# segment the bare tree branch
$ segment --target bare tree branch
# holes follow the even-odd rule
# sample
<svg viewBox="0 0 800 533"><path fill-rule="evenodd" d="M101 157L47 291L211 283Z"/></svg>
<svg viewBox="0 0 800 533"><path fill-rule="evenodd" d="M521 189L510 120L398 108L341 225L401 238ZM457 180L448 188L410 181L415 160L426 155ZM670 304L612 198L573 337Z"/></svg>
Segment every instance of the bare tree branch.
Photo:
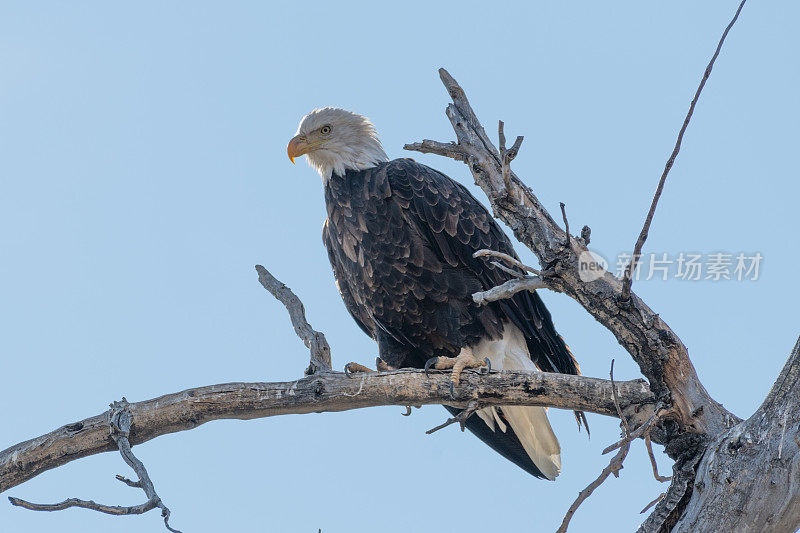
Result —
<svg viewBox="0 0 800 533"><path fill-rule="evenodd" d="M497 261L491 261L491 264L494 266L518 279L524 279L526 276L523 274L504 265Z"/></svg>
<svg viewBox="0 0 800 533"><path fill-rule="evenodd" d="M658 503L666 496L666 492L665 492L663 493L662 493L653 500L646 505L640 512L640 514L643 514L648 510Z"/></svg>
<svg viewBox="0 0 800 533"><path fill-rule="evenodd" d="M565 227L566 238L565 245L568 249L570 246L570 237L569 224L565 209L565 203L560 201L560 206L562 217Z"/></svg>
<svg viewBox="0 0 800 533"><path fill-rule="evenodd" d="M443 423L425 432L429 435L446 427L454 423L458 423L462 432L465 430L465 426L466 420L482 407L474 400L467 405L467 408L461 411L453 417L449 418Z"/></svg>
<svg viewBox="0 0 800 533"><path fill-rule="evenodd" d="M486 291L477 292L472 295L474 302L480 305L484 305L491 302L509 298L518 293L524 291L533 291L533 290L550 288L550 286L542 277L534 276L510 280L500 285Z"/></svg>
<svg viewBox="0 0 800 533"><path fill-rule="evenodd" d="M414 405L445 404L464 408L474 399L483 406L504 405L536 405L586 411L616 417L609 380L553 373L504 371L482 376L467 370L462 375L456 401L449 396L449 375L434 372L427 378L421 369L357 374L351 378L337 372L323 373L290 382L264 383L231 383L195 388L128 405L131 416L130 444L137 445L164 434L192 429L211 420L226 419L251 419L290 414L330 412L389 405L407 406ZM117 449L108 431L108 411L98 415L63 426L45 435L14 445L0 453L0 493L46 471L83 457ZM652 412L654 398L643 380L617 383L621 406L632 419L646 417Z"/></svg>
<svg viewBox="0 0 800 533"><path fill-rule="evenodd" d="M664 482L672 480L672 476L661 476L658 471L658 466L653 452L650 434L649 430L645 432L644 437L646 447L650 460L654 478L660 482Z"/></svg>
<svg viewBox="0 0 800 533"><path fill-rule="evenodd" d="M134 506L112 506L97 503L91 500L84 500L76 498L70 498L58 503L52 504L39 504L30 502L14 497L8 497L9 500L12 505L22 507L26 509L38 511L57 511L75 507L88 509L112 515L135 515L142 514L157 507L155 502L147 501L146 503Z"/></svg>
<svg viewBox="0 0 800 533"><path fill-rule="evenodd" d="M499 152L501 163L501 170L506 191L510 192L512 188L510 180L510 163L515 158L518 153L524 138L523 136L518 136L515 141L514 145L508 150L506 150L506 140L504 132L504 124L502 120L498 123Z"/></svg>
<svg viewBox="0 0 800 533"><path fill-rule="evenodd" d="M455 143L442 143L426 139L419 143L415 143L408 146L413 146L413 150L423 153L430 153L447 157L460 161L465 161L466 154L462 153L459 146Z"/></svg>
<svg viewBox="0 0 800 533"><path fill-rule="evenodd" d="M598 487L613 473L615 477L618 477L619 470L623 469L623 463L630 449L630 442L634 439L631 437L630 426L626 418L623 414L623 410L619 402L616 384L613 377L614 359L612 359L610 371L610 378L613 402L621 422L624 432L625 441L616 455L611 460L608 465L595 480L590 483L585 489L581 491L576 499L566 513L561 525L556 533L565 533L567 529L572 517L579 507L593 492ZM564 204L562 203L562 213Z"/></svg>
<svg viewBox="0 0 800 533"><path fill-rule="evenodd" d="M174 533L182 533L169 525L170 511L157 494L145 466L133 453L128 439L131 427L131 414L128 408L128 401L124 398L119 402L115 401L110 406L107 422L111 438L117 445L124 460L136 473L138 477L137 482L118 475L115 477L129 486L142 489L148 498L145 503L134 506L112 506L100 504L90 500L83 500L76 498L71 498L55 504L39 504L30 502L9 496L9 500L13 505L36 511L58 511L73 507L79 507L113 515L138 515L158 507L162 509L162 515L166 529Z"/></svg>
<svg viewBox="0 0 800 533"><path fill-rule="evenodd" d="M487 249L481 249L473 254L473 258L484 257L494 257L502 260L513 266L515 266L523 271L527 271L536 275L541 275L540 271L521 262L515 258L505 253Z"/></svg>
<svg viewBox="0 0 800 533"><path fill-rule="evenodd" d="M666 179L679 152L684 134L689 124L697 102L704 87L709 77L714 64L720 52L726 37L737 20L746 0L742 0L734 16L724 31L713 55L705 70L678 135L674 148L666 164L660 179L649 210L644 225L636 242L632 256L623 276L623 285L620 297L623 301L627 301L630 296L630 290L632 282L632 275L637 265L644 244L648 236L650 226L652 222L658 202L663 191Z"/></svg>
<svg viewBox="0 0 800 533"><path fill-rule="evenodd" d="M306 320L304 306L298 297L284 284L278 280L262 265L255 265L261 285L267 290L286 307L295 331L310 351L310 364L306 372L306 376L322 371L328 371L332 369L331 362L331 351L323 333L314 330Z"/></svg>
<svg viewBox="0 0 800 533"><path fill-rule="evenodd" d="M661 412L661 408L660 405L656 405L653 413L645 422L632 431L624 434L622 439L615 443L605 448L600 454L605 455L631 442L636 439L641 437L651 428L658 418Z"/></svg>
<svg viewBox="0 0 800 533"><path fill-rule="evenodd" d="M624 435L626 438L630 438L631 431L628 422L622 414L622 412L617 394L616 384L614 380L613 373L614 364L615 360L613 358L611 362L610 375L610 379L611 383L612 393L614 404L620 419L621 419L621 423L624 428Z"/></svg>
<svg viewBox="0 0 800 533"><path fill-rule="evenodd" d="M630 447L630 442L626 442L594 481L581 491L576 499L567 511L560 527L558 528L557 533L562 533L566 532L572 517L582 503L612 474L616 477L619 477L619 472L623 467L623 462L626 457Z"/></svg>

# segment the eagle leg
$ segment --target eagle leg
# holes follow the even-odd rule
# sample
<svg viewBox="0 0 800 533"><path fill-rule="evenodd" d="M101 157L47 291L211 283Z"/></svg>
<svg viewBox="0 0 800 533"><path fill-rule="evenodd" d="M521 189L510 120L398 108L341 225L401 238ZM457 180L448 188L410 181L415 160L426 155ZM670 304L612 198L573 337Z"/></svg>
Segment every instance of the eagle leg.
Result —
<svg viewBox="0 0 800 533"><path fill-rule="evenodd" d="M450 395L454 400L454 386L460 385L460 376L464 369L471 368L487 369L486 372L491 371L491 364L488 358L481 360L476 358L469 347L464 347L457 357L435 357L428 360L425 364L426 376L428 370L432 367L438 370L452 369L450 384Z"/></svg>

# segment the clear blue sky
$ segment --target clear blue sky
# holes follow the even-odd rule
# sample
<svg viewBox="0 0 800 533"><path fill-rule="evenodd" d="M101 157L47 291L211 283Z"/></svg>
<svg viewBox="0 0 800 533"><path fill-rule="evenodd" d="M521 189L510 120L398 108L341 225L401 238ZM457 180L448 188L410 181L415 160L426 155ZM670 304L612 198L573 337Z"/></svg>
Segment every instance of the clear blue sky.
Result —
<svg viewBox="0 0 800 533"><path fill-rule="evenodd" d="M435 70L444 65L460 81L488 130L503 118L508 135L526 135L515 169L555 214L564 200L573 227L592 226L594 249L608 257L631 249L690 98L736 2L516 3L253 2L3 3L0 12L0 416L0 449L102 411L114 399L141 400L190 387L229 381L291 380L300 376L308 358L281 306L258 285L253 265L261 262L302 296L312 325L328 334L336 368L351 360L372 364L377 350L352 322L339 298L320 237L324 211L320 178L302 161L292 167L284 150L301 117L315 106L338 105L371 116L391 157L411 156L473 186L462 163L402 151L404 142L453 138L443 110L448 100ZM173 513L173 525L187 532L240 530L310 532L553 531L576 495L607 463L600 450L619 436L617 421L591 415L592 439L576 432L571 413L550 411L563 447L563 475L554 483L535 480L453 426L428 437L423 432L444 420L445 411L433 405L402 418L398 407L240 422L216 422L135 447ZM646 252L759 252L764 256L759 281L640 281L633 288L681 335L709 392L739 416L747 417L764 397L800 332L796 318L798 129L800 123L797 2L751 3L732 31L704 93L663 196ZM142 494L113 480L116 473L131 475L117 454L103 454L71 463L3 493L44 503L77 496L113 504L139 504ZM653 480L642 443L636 444L619 479L609 480L575 515L571 531L630 531L641 520L640 509L666 488ZM613 357L620 380L637 377L637 369L613 337L566 296L542 294L587 375L606 377ZM35 514L0 501L2 531L162 531L159 514L114 518L83 510ZM529 250L517 247L525 261L536 263Z"/></svg>

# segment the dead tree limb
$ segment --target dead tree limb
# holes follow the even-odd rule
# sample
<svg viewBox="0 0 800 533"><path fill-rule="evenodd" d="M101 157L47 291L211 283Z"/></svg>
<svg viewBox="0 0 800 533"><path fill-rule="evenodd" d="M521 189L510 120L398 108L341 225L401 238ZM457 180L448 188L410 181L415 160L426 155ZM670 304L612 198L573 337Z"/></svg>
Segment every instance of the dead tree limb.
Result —
<svg viewBox="0 0 800 533"><path fill-rule="evenodd" d="M192 429L209 421L221 419L251 419L282 415L342 411L377 406L446 404L464 408L475 399L483 406L502 405L537 405L592 412L613 417L617 416L609 381L595 378L548 373L503 371L482 376L470 371L463 374L454 401L449 396L449 375L432 371L429 378L420 370L402 370L390 372L362 373L350 378L339 372L322 373L295 381L272 383L229 383L191 389L127 405L131 416L130 445L138 445L161 435ZM14 445L0 453L0 493L46 471L83 457L117 449L108 429L108 411L98 415L65 425L45 435ZM643 380L616 383L621 404L631 422L638 425L652 413L654 398Z"/></svg>
<svg viewBox="0 0 800 533"><path fill-rule="evenodd" d="M495 214L511 228L517 238L534 252L547 275L546 282L548 288L564 293L573 298L612 333L638 364L657 398L670 407L668 416L683 430L700 434L709 433L717 434L740 420L711 398L699 380L683 343L659 316L633 293L625 304L621 303L622 283L608 272L595 281L585 282L579 278L577 257L588 249L578 239L571 239L566 247L566 235L530 189L509 169L511 191L506 188L500 155L477 118L463 90L445 69L439 69L440 77L453 102L445 109L457 138L457 143L442 143L430 141L406 145L406 149L452 157L455 153L468 166L476 182L486 193Z"/></svg>
<svg viewBox="0 0 800 533"><path fill-rule="evenodd" d="M313 329L306 319L305 314L305 309L300 299L293 293L291 289L277 279L262 265L255 265L260 284L285 306L289 314L293 328L310 352L310 363L305 372L306 376L322 371L328 371L332 369L331 360L331 351L324 334Z"/></svg>
<svg viewBox="0 0 800 533"><path fill-rule="evenodd" d="M601 472L599 476L589 484L586 488L581 491L576 499L567 511L560 527L558 528L557 533L565 533L567 529L572 517L582 503L612 474L616 477L619 477L619 472L623 467L623 463L630 449L630 440L624 444Z"/></svg>
<svg viewBox="0 0 800 533"><path fill-rule="evenodd" d="M610 378L612 394L612 399L624 430L624 442L616 455L612 458L607 466L601 471L600 475L581 491L576 499L566 512L561 524L556 533L565 533L567 530L572 517L584 501L612 474L616 477L619 477L619 472L623 467L624 461L630 449L630 444L633 439L631 434L630 425L623 414L623 410L619 402L619 398L616 383L613 375L614 359L612 359L610 371ZM562 214L565 205L561 202ZM566 215L564 215L565 221L565 225L568 229L568 224L566 224Z"/></svg>
<svg viewBox="0 0 800 533"><path fill-rule="evenodd" d="M137 474L139 480L133 481L117 474L115 478L129 486L143 490L148 500L142 504L131 506L112 506L100 504L90 500L71 498L55 504L38 504L12 497L8 501L13 505L36 511L57 511L75 507L88 509L112 515L139 515L156 508L161 508L166 529L174 533L182 533L169 525L170 510L163 502L157 493L144 464L133 454L129 440L131 425L131 415L128 402L124 397L121 401L112 403L108 412L107 425L111 439L115 442L124 460Z"/></svg>

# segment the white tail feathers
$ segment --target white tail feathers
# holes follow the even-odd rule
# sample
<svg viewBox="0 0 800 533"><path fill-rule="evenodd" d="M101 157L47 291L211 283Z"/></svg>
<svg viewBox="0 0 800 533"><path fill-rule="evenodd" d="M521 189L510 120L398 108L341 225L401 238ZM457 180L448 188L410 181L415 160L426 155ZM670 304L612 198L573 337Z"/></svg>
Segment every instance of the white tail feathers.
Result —
<svg viewBox="0 0 800 533"><path fill-rule="evenodd" d="M491 407L477 411L478 416L494 431L506 432L507 428L498 410L500 410L536 466L548 479L553 480L559 475L561 468L560 445L550 425L545 408L539 407ZM480 358L488 357L494 369L538 370L530 357L524 337L519 329L510 323L506 323L502 340L484 340L472 348L474 354Z"/></svg>

